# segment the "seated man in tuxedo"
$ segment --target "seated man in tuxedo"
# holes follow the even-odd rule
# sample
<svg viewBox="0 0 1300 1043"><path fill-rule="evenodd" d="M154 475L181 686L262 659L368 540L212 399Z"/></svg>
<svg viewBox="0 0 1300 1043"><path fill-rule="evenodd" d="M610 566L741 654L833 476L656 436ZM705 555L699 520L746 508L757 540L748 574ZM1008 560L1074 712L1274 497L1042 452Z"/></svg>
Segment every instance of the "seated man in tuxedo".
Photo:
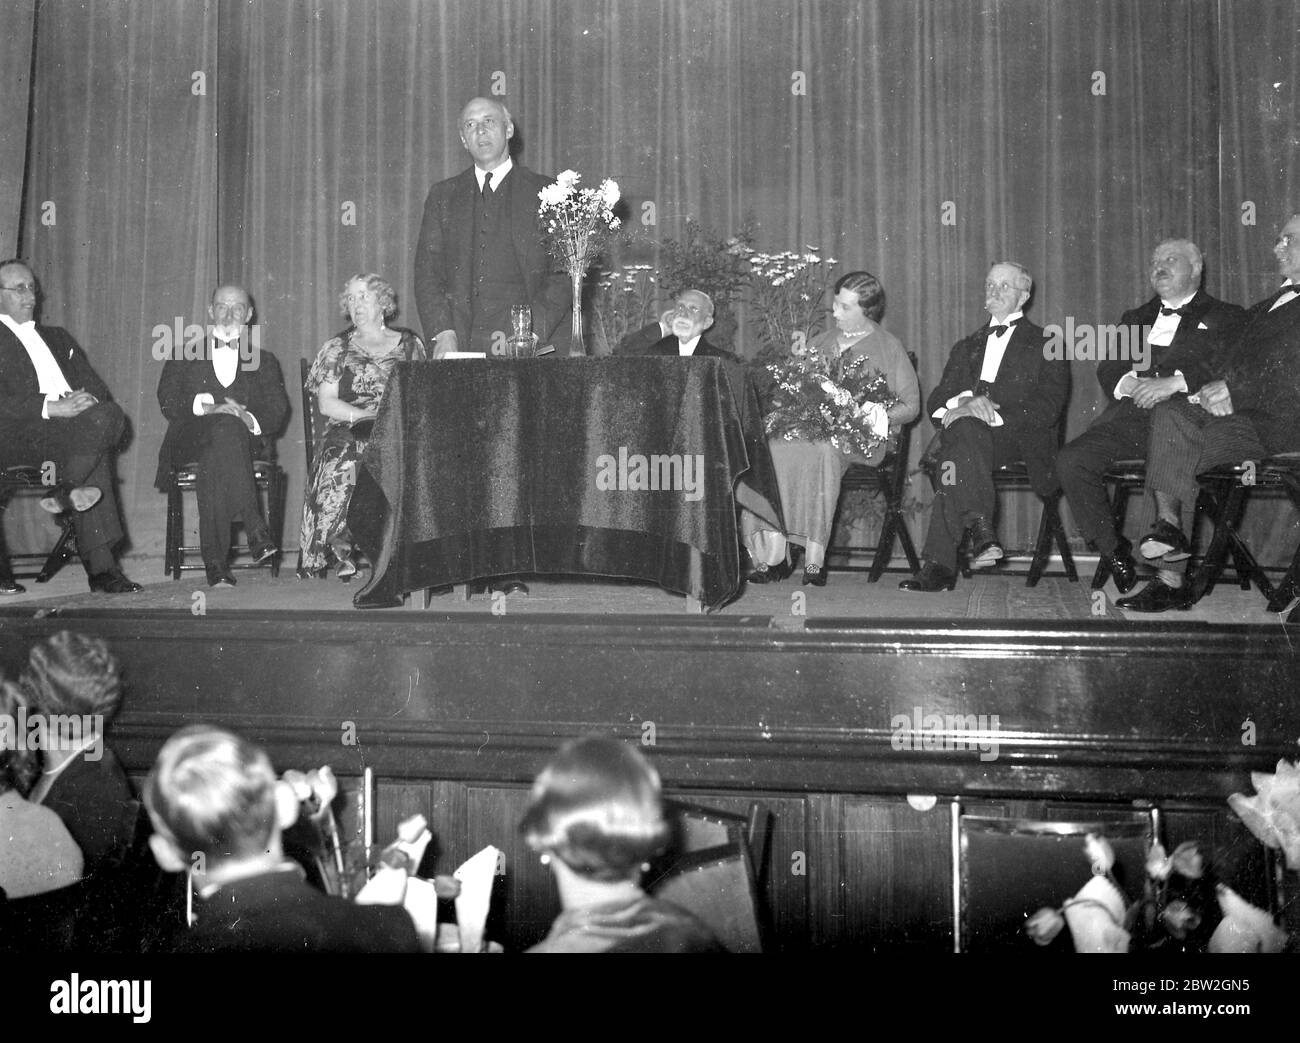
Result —
<svg viewBox="0 0 1300 1043"><path fill-rule="evenodd" d="M615 350L614 355L676 356L687 357L716 357L736 361L736 356L709 343L703 335L714 323L714 306L710 297L701 291L689 288L678 295L673 308L665 312L658 322L650 324L624 337Z"/></svg>
<svg viewBox="0 0 1300 1043"><path fill-rule="evenodd" d="M1295 214L1285 224L1274 247L1284 286L1250 308L1214 368L1214 378L1191 394L1159 405L1154 412L1148 446L1146 488L1155 504L1157 520L1152 531L1139 542L1139 554L1158 569L1156 578L1137 594L1117 601L1118 607L1146 613L1189 609L1196 599L1179 570L1192 554L1187 532L1198 494L1197 474L1215 467L1259 460L1271 454L1300 451L1300 214Z"/></svg>
<svg viewBox="0 0 1300 1043"><path fill-rule="evenodd" d="M261 511L253 470L254 458L263 457L288 416L289 406L278 362L271 353L250 342L253 307L245 289L233 285L217 288L208 307L210 326L203 359L170 358L164 366L157 392L161 409L169 424L159 456L156 486L165 492L172 469L197 462L197 497L200 525L200 542L209 586L232 586L236 583L229 569L232 522L243 522L254 562L263 562L278 553Z"/></svg>
<svg viewBox="0 0 1300 1043"><path fill-rule="evenodd" d="M284 856L282 833L299 815L298 799L289 783L278 781L266 752L230 732L208 725L192 725L178 731L163 746L144 787L144 802L155 831L149 841L156 860L166 872L192 871L199 898L196 926L176 937L172 949L183 952L420 952L414 925L404 908L384 905L360 906L317 890L305 882L302 868Z"/></svg>
<svg viewBox="0 0 1300 1043"><path fill-rule="evenodd" d="M111 460L126 430L126 418L74 339L65 329L35 324L38 291L33 273L24 262L12 260L0 263L0 444L13 462L52 464L56 483L41 505L51 512L72 511L78 552L88 573L91 591L117 595L141 590L120 570L115 551L123 536Z"/></svg>
<svg viewBox="0 0 1300 1043"><path fill-rule="evenodd" d="M1146 457L1152 410L1158 403L1193 392L1210 378L1213 362L1224 340L1240 320L1244 309L1212 298L1201 287L1203 262L1200 250L1190 240L1170 239L1157 245L1149 266L1150 281L1156 295L1144 304L1122 314L1121 329L1143 331L1145 351L1139 359L1107 359L1098 364L1097 377L1111 402L1089 429L1062 448L1057 458L1057 472L1079 528L1089 545L1097 549L1120 594L1127 594L1138 581L1129 543L1115 529L1103 476L1118 459Z"/></svg>
<svg viewBox="0 0 1300 1043"><path fill-rule="evenodd" d="M1044 497L1057 487L1052 465L1058 448L1060 418L1069 396L1069 362L1049 359L1043 329L1027 320L1022 311L1032 292L1032 278L1023 265L1003 261L992 266L985 281L985 304L992 321L953 346L940 383L928 397L927 408L940 429L935 481L936 491L920 571L899 585L904 590L931 592L952 588L956 581L958 549L967 530L971 536L972 568L993 566L1004 554L992 523L996 500L992 470L1012 462L1025 461L1033 489Z"/></svg>

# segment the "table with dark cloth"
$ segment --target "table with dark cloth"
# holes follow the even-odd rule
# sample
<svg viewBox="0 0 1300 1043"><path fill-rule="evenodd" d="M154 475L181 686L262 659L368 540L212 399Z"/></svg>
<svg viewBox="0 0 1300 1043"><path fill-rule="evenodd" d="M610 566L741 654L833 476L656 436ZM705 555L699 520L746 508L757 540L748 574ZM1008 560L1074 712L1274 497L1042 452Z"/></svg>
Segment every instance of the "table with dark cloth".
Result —
<svg viewBox="0 0 1300 1043"><path fill-rule="evenodd" d="M742 363L716 359L639 357L513 360L469 359L399 364L392 376L362 464L348 517L350 531L373 565L372 578L353 600L358 608L391 604L404 592L513 574L623 577L653 582L716 609L734 597L741 583L737 507L743 505L783 530L776 482L764 432L754 374ZM651 468L671 489L636 489L636 454L702 463L701 470Z"/></svg>

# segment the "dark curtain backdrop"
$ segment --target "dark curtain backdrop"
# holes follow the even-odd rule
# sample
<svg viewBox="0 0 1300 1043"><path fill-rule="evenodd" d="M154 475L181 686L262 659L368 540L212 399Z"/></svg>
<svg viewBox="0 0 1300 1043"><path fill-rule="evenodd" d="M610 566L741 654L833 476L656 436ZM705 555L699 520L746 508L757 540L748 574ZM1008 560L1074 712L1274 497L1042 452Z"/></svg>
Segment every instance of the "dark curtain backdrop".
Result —
<svg viewBox="0 0 1300 1043"><path fill-rule="evenodd" d="M951 344L982 321L982 282L989 262L1007 257L1028 265L1038 281L1030 316L1040 323L1111 323L1150 293L1143 269L1159 238L1187 234L1206 251L1209 292L1248 304L1276 283L1270 249L1278 224L1300 203L1295 72L1300 54L1300 9L1290 0L1232 3L1215 0L876 0L574 0L474 0L359 2L45 0L38 5L23 244L46 288L45 317L78 335L136 421L136 439L122 466L129 527L137 552L161 553L164 503L149 482L163 427L154 396L160 366L149 357L150 329L182 315L201 322L207 294L219 281L242 281L254 294L267 346L295 383L298 363L342 325L335 302L347 275L372 269L388 277L409 306L415 239L428 186L467 165L453 124L471 95L503 93L523 141L522 162L548 174L568 167L618 179L635 215L654 201L658 236L679 236L689 216L723 232L756 215L761 248L776 251L817 244L848 268L864 267L880 275L889 296L886 323L919 358L923 388L935 384ZM303 475L300 419L296 414L280 453L292 476L286 546L294 546ZM1091 363L1077 362L1069 431L1077 434L1103 406ZM1013 546L1027 543L1039 508L1018 496L1007 501L1002 533ZM40 224L42 200L59 202L57 224ZM1256 203L1256 224L1241 223L1242 201ZM417 325L411 306L397 320Z"/></svg>

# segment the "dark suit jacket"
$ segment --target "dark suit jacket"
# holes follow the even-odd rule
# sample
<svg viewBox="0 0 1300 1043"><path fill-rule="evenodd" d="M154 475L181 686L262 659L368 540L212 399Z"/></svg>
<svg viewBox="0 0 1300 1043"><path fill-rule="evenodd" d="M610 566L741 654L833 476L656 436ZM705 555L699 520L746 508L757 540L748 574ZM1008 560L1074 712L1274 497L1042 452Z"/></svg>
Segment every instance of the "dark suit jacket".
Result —
<svg viewBox="0 0 1300 1043"><path fill-rule="evenodd" d="M257 369L238 369L234 383L228 388L221 386L210 360L168 360L164 366L157 392L160 407L169 424L159 455L155 486L165 491L172 467L190 462L175 457L185 455L184 442L187 429L207 419L193 414L193 399L199 393L210 393L218 405L230 396L255 415L263 434L254 438L254 456L264 460L289 415L289 405L278 360L269 352L261 349L257 356Z"/></svg>
<svg viewBox="0 0 1300 1043"><path fill-rule="evenodd" d="M1045 496L1056 487L1052 468L1059 445L1060 421L1069 397L1070 362L1046 358L1044 329L1023 318L1014 328L990 394L1003 420L1005 434L1019 442L1034 490ZM951 398L965 391L974 391L979 381L987 335L987 324L958 342L952 349L940 381L927 400L927 414L931 416Z"/></svg>
<svg viewBox="0 0 1300 1043"><path fill-rule="evenodd" d="M1269 310L1279 294L1275 293L1250 308L1235 338L1221 359L1218 376L1227 381L1234 412L1250 418L1266 449L1272 453L1300 451L1300 296L1274 311Z"/></svg>
<svg viewBox="0 0 1300 1043"><path fill-rule="evenodd" d="M404 908L387 906L359 906L341 898L324 894L307 884L295 870L267 873L226 884L197 904L197 926L176 936L173 951L188 952L366 953L375 952L417 953L421 951L413 923Z"/></svg>
<svg viewBox="0 0 1300 1043"><path fill-rule="evenodd" d="M1154 347L1148 370L1138 374L1143 377L1172 376L1177 370L1182 372L1191 393L1213 378L1214 362L1226 341L1240 324L1245 311L1240 306L1217 300L1199 289L1190 302L1169 345ZM1132 368L1132 361L1107 360L1098 364L1097 375L1108 400L1113 402L1115 386ZM1158 295L1137 308L1126 311L1121 318L1121 326L1149 328L1157 319L1162 304Z"/></svg>
<svg viewBox="0 0 1300 1043"><path fill-rule="evenodd" d="M6 325L0 324L0 458L4 453L5 432L40 422L45 399L40 392L36 370L22 344ZM85 389L102 402L111 401L111 395L107 387L93 369L83 350L65 329L38 325L37 330L45 341L72 389Z"/></svg>
<svg viewBox="0 0 1300 1043"><path fill-rule="evenodd" d="M473 203L478 189L473 167L432 186L425 204L414 265L415 300L426 341L447 329L455 329L461 351L468 350L471 321ZM556 331L571 309L570 281L551 259L537 216L540 189L555 180L536 173L516 162L496 192L509 192L514 245L520 269L524 273L534 329L543 345L553 342Z"/></svg>
<svg viewBox="0 0 1300 1043"><path fill-rule="evenodd" d="M57 778L41 803L58 814L83 853L85 875L116 868L128 854L136 834L140 805L123 768L111 749L104 746L100 760L90 761L79 754Z"/></svg>
<svg viewBox="0 0 1300 1043"><path fill-rule="evenodd" d="M625 336L616 348L614 354L621 356L635 355L646 356L680 356L678 339L673 333L663 337L659 323L655 322ZM702 334L694 352L695 357L715 357L739 362L737 356L730 352L711 345Z"/></svg>

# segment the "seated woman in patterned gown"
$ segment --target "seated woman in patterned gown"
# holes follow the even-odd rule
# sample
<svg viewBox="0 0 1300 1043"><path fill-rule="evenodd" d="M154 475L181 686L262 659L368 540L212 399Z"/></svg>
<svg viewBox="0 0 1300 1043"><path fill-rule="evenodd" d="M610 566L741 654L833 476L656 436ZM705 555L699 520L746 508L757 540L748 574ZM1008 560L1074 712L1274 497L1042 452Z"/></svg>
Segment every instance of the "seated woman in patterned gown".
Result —
<svg viewBox="0 0 1300 1043"><path fill-rule="evenodd" d="M322 346L311 369L305 387L316 392L319 410L326 419L326 430L316 453L315 468L304 502L301 536L301 573L319 573L336 560L340 579L348 580L358 572L347 518L358 467L391 373L399 361L426 360L426 351L418 335L407 329L386 326L386 320L397 312L393 286L376 274L358 274L346 281L339 307L352 325Z"/></svg>
<svg viewBox="0 0 1300 1043"><path fill-rule="evenodd" d="M868 272L852 271L835 282L832 311L834 326L808 341L808 351L826 359L867 358L885 380L895 400L887 409L889 437L868 456L845 453L828 442L774 437L768 440L779 487L787 535L763 528L754 514L742 512L742 524L755 570L747 577L750 583L767 583L787 578L793 568L788 558L788 540L804 545L803 585L824 586L826 582L825 558L844 473L854 462L876 466L896 444L900 428L919 414L920 394L915 369L899 341L878 324L884 312L885 294L880 282Z"/></svg>

